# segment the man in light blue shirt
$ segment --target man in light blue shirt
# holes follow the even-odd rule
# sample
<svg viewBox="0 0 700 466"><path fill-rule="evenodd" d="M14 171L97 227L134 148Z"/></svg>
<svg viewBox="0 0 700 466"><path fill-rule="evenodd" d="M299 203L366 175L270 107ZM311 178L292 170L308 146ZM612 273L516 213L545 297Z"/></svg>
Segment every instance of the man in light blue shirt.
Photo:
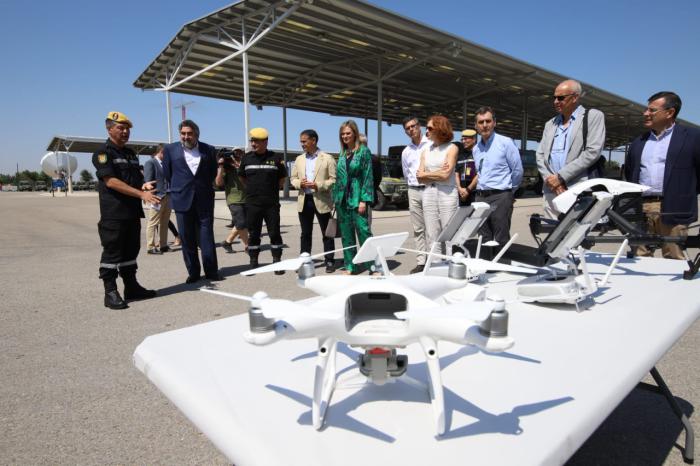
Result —
<svg viewBox="0 0 700 466"><path fill-rule="evenodd" d="M495 111L490 107L481 107L476 112L476 129L482 138L472 151L477 171L477 177L476 202L487 202L492 208L491 213L480 229L480 233L484 241L495 240L502 246L509 241L511 220L514 200L514 194L521 182L523 174L522 163L519 152L512 140L495 132L496 120Z"/></svg>
<svg viewBox="0 0 700 466"><path fill-rule="evenodd" d="M575 80L567 79L556 86L553 96L553 105L557 114L546 122L541 140L536 152L538 169L543 180L544 213L547 218L556 219L560 213L553 204L553 198L564 192L567 188L587 179L602 176L598 171L598 165L605 140L605 118L603 113L595 109L587 109L578 103L583 94L581 84Z"/></svg>

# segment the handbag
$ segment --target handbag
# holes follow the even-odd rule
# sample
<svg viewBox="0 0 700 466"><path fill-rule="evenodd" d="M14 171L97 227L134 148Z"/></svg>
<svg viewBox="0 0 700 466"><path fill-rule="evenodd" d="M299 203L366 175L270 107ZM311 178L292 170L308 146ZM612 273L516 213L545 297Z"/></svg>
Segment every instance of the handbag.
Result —
<svg viewBox="0 0 700 466"><path fill-rule="evenodd" d="M331 214L331 218L328 221L328 223L323 236L330 238L341 238L340 230L338 227L336 215L336 209L334 208Z"/></svg>

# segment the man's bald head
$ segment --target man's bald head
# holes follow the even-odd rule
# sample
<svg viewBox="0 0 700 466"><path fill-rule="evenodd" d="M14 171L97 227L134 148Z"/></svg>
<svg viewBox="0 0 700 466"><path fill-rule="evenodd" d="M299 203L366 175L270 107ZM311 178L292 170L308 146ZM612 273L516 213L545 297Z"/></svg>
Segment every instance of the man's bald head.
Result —
<svg viewBox="0 0 700 466"><path fill-rule="evenodd" d="M561 82L555 89L554 94L554 107L556 111L564 116L567 120L579 105L579 100L582 93L582 88L580 82L570 79Z"/></svg>

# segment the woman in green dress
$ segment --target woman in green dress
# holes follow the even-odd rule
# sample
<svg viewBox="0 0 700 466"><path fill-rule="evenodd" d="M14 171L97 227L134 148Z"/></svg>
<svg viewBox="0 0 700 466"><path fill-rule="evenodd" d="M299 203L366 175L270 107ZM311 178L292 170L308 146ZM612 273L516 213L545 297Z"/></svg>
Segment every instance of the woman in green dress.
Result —
<svg viewBox="0 0 700 466"><path fill-rule="evenodd" d="M352 260L356 254L359 247L372 235L369 223L369 206L373 199L373 183L371 153L367 147L360 144L358 127L354 121L350 120L341 124L339 133L341 148L337 166L336 181L333 190L333 199L337 214L337 218L342 238L343 247L358 246L343 251L345 269L343 273L348 274L355 274L363 271ZM367 263L363 266L369 270L371 263Z"/></svg>

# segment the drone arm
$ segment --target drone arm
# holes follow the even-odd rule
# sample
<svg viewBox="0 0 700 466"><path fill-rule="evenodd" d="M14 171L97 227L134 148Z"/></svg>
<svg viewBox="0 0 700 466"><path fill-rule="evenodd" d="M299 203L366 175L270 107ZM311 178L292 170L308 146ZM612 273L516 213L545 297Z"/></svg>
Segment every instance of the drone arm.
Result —
<svg viewBox="0 0 700 466"><path fill-rule="evenodd" d="M444 396L441 378L441 371L439 363L439 358L437 350L437 341L429 337L421 337L419 340L425 354L427 367L430 381L429 388L431 402L433 409L436 426L436 432L438 436L444 434L445 430L445 419Z"/></svg>
<svg viewBox="0 0 700 466"><path fill-rule="evenodd" d="M337 340L331 337L327 337L319 341L319 346L318 355L315 373L313 402L312 407L312 419L313 425L316 430L320 430L323 424L330 399L332 393L335 385L335 363Z"/></svg>

